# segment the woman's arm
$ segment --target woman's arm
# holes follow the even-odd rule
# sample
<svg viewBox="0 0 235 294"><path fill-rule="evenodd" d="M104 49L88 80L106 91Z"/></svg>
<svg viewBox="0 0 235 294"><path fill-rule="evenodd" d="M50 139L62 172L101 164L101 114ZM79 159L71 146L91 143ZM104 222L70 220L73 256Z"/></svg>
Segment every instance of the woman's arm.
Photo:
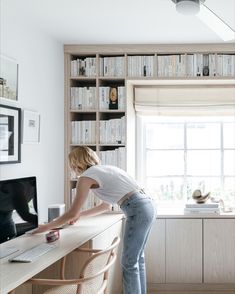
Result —
<svg viewBox="0 0 235 294"><path fill-rule="evenodd" d="M90 178L86 177L82 177L77 181L76 190L76 196L74 200L70 209L65 213L61 216L45 225L40 225L39 228L33 231L33 234L37 233L41 233L60 226L71 221L73 223L76 218L77 220L80 216L80 210L82 206L86 200L88 196L89 190L93 185L98 185L98 183L94 180Z"/></svg>
<svg viewBox="0 0 235 294"><path fill-rule="evenodd" d="M78 218L74 218L74 219L70 221L70 224L74 224L80 217L86 217L95 216L111 210L112 206L113 205L104 202L99 205L90 209L86 210L81 212Z"/></svg>

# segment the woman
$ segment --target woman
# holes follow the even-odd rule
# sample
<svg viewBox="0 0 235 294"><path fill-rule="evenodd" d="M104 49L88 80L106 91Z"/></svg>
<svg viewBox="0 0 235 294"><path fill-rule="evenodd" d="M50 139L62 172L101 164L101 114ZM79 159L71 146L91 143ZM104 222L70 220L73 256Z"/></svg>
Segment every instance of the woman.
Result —
<svg viewBox="0 0 235 294"><path fill-rule="evenodd" d="M146 277L145 272L144 249L150 230L155 218L155 210L153 202L138 185L135 180L128 175L125 171L113 166L99 165L99 159L94 151L87 147L78 147L69 154L70 167L79 177L76 188L76 196L70 209L63 215L55 220L36 229L33 233L40 233L57 227L67 222L72 224L78 220L81 216L93 216L102 213L111 209L112 204L119 204L126 217L125 229L123 243L122 263L123 277L123 288L125 294L146 294ZM82 206L86 200L90 189L92 189L93 193L103 201L100 205L88 210L80 212Z"/></svg>

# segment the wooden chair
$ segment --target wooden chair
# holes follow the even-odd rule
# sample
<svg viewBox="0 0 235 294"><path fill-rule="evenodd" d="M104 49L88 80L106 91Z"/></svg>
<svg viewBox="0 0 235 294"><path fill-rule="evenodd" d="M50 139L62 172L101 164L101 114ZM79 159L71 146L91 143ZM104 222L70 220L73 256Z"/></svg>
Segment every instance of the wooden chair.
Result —
<svg viewBox="0 0 235 294"><path fill-rule="evenodd" d="M65 273L64 275L65 265L65 258L62 259L61 268L61 279L45 279L33 278L26 282L31 283L37 285L51 285L56 286L45 291L44 294L100 294L107 293L108 272L110 268L114 263L116 259L116 250L120 242L120 237L115 237L110 247L102 250L86 249L87 248L76 249L77 252L82 252L91 253L91 255L86 261L81 270L80 275L78 279L65 279Z"/></svg>

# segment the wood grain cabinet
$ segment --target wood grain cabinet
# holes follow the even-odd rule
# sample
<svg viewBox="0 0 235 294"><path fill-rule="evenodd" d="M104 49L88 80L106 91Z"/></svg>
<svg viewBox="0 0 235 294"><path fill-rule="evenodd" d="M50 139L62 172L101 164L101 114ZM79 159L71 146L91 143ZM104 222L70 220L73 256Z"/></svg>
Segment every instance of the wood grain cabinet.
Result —
<svg viewBox="0 0 235 294"><path fill-rule="evenodd" d="M202 219L158 219L152 229L146 249L146 257L147 279L148 284L167 283L202 283Z"/></svg>
<svg viewBox="0 0 235 294"><path fill-rule="evenodd" d="M202 219L167 219L166 222L166 283L202 283Z"/></svg>
<svg viewBox="0 0 235 294"><path fill-rule="evenodd" d="M113 225L108 229L91 240L90 241L90 247L94 249L99 249L108 247L116 236L119 236L121 239L123 222L119 220L119 222ZM117 259L114 265L111 269L109 273L108 289L107 293L117 294L121 294L122 292L122 278L120 261L121 257L121 252L122 242L121 242L118 248L117 257Z"/></svg>
<svg viewBox="0 0 235 294"><path fill-rule="evenodd" d="M235 219L205 219L204 222L204 283L235 283Z"/></svg>
<svg viewBox="0 0 235 294"><path fill-rule="evenodd" d="M146 248L145 252L146 264L147 279L147 283L165 283L165 222L167 222L163 219L157 219L155 223L152 228Z"/></svg>

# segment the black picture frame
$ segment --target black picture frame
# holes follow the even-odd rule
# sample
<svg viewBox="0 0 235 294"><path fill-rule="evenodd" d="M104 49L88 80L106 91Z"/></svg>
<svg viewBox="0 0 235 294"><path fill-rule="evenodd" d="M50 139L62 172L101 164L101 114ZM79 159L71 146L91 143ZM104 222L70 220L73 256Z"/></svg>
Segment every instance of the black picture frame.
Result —
<svg viewBox="0 0 235 294"><path fill-rule="evenodd" d="M19 163L21 162L21 109L16 107L0 104L0 164L4 164Z"/></svg>

